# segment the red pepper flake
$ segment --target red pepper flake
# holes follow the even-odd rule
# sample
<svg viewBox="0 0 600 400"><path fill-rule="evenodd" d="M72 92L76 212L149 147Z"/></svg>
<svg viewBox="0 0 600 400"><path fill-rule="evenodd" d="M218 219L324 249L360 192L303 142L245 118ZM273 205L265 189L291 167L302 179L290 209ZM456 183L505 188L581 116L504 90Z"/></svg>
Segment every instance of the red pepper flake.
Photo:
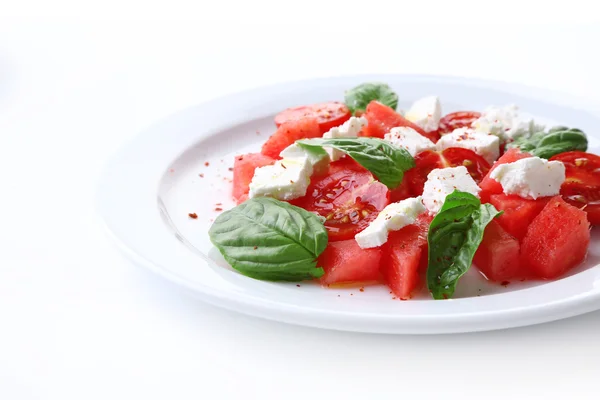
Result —
<svg viewBox="0 0 600 400"><path fill-rule="evenodd" d="M281 165L284 169L288 169L287 168L282 162Z"/></svg>
<svg viewBox="0 0 600 400"><path fill-rule="evenodd" d="M199 176L200 178L204 178L204 174L202 173L200 173Z"/></svg>
<svg viewBox="0 0 600 400"><path fill-rule="evenodd" d="M502 284L501 285L505 287L509 285L510 282L508 281L504 281L500 283Z"/></svg>
<svg viewBox="0 0 600 400"><path fill-rule="evenodd" d="M299 284L295 285L298 287L301 287L301 285Z"/></svg>
<svg viewBox="0 0 600 400"><path fill-rule="evenodd" d="M395 296L393 296L392 299L395 300L398 298Z"/></svg>
<svg viewBox="0 0 600 400"><path fill-rule="evenodd" d="M257 250L259 248L256 246L254 246L254 250Z"/></svg>
<svg viewBox="0 0 600 400"><path fill-rule="evenodd" d="M214 204L217 206L222 206L222 203L219 202L219 203Z"/></svg>
<svg viewBox="0 0 600 400"><path fill-rule="evenodd" d="M207 160L204 164L204 165L208 167L210 164Z"/></svg>
<svg viewBox="0 0 600 400"><path fill-rule="evenodd" d="M256 135L260 135L261 134L260 131L257 130L256 133Z"/></svg>
<svg viewBox="0 0 600 400"><path fill-rule="evenodd" d="M219 212L224 210L220 207L217 207L213 210Z"/></svg>
<svg viewBox="0 0 600 400"><path fill-rule="evenodd" d="M364 287L362 287L358 290L360 290L360 292L364 292Z"/></svg>
<svg viewBox="0 0 600 400"><path fill-rule="evenodd" d="M244 160L243 159L243 156L239 156L237 159L240 161Z"/></svg>
<svg viewBox="0 0 600 400"><path fill-rule="evenodd" d="M353 293L350 293L350 296L353 296Z"/></svg>
<svg viewBox="0 0 600 400"><path fill-rule="evenodd" d="M193 219L197 219L198 217L199 216L195 213L190 213L188 214L189 218Z"/></svg>
<svg viewBox="0 0 600 400"><path fill-rule="evenodd" d="M172 173L175 171L172 167L170 170L169 168L169 172Z"/></svg>
<svg viewBox="0 0 600 400"><path fill-rule="evenodd" d="M233 171L233 168L231 167L228 168L229 171Z"/></svg>
<svg viewBox="0 0 600 400"><path fill-rule="evenodd" d="M337 297L341 297L338 293Z"/></svg>

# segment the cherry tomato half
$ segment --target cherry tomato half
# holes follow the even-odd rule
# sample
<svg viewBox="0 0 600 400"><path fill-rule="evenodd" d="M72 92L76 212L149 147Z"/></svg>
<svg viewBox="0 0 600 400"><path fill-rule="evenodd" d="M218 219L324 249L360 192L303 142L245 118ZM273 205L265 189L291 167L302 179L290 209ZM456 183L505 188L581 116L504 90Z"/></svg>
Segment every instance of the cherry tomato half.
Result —
<svg viewBox="0 0 600 400"><path fill-rule="evenodd" d="M479 183L490 169L489 163L482 157L468 149L460 148L448 148L440 152L430 150L419 153L415 156L415 167L406 172L405 176L413 196L421 195L423 192L424 185L427 180L427 176L433 169L462 166L465 166L475 181Z"/></svg>
<svg viewBox="0 0 600 400"><path fill-rule="evenodd" d="M448 114L441 118L437 132L441 135L451 132L458 128L470 127L472 123L480 117L481 113L473 111L460 111Z"/></svg>
<svg viewBox="0 0 600 400"><path fill-rule="evenodd" d="M586 211L589 222L594 225L600 224L600 157L594 154L578 151L572 151L559 154L550 158L550 160L561 161L565 166L566 179L562 185L560 193L567 202Z"/></svg>
<svg viewBox="0 0 600 400"><path fill-rule="evenodd" d="M351 117L351 113L345 104L337 102L328 102L324 103L320 103L304 106L289 108L281 112L275 116L275 123L278 127L287 121L301 119L307 117L316 118L322 134L328 131L332 128L341 125Z"/></svg>
<svg viewBox="0 0 600 400"><path fill-rule="evenodd" d="M330 241L335 241L352 239L359 232L366 228L377 216L382 209L390 203L390 193L387 187L373 178L372 174L350 159L344 159L339 161L332 163L328 174L311 182L306 196L292 201L291 203L312 212L316 212L327 219L324 224L328 232Z"/></svg>

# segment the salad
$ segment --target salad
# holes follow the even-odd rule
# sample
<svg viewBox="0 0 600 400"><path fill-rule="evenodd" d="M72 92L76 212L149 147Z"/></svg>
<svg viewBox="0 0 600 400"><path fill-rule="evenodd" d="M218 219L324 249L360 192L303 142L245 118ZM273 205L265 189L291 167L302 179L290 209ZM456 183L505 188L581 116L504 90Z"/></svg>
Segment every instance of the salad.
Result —
<svg viewBox="0 0 600 400"><path fill-rule="evenodd" d="M365 83L346 91L344 101L313 104L283 110L275 118L276 130L262 146L261 152L235 156L232 194L238 206L222 213L209 228L210 240L234 269L249 277L269 281L318 280L322 286L386 284L397 299L409 299L420 290L427 290L434 299L451 299L462 276L471 268L477 268L488 280L502 284L518 279L557 279L582 262L588 253L591 225L600 224L600 157L587 152L586 134L577 128L561 126L546 127L522 115L515 105L492 106L480 111L460 111L443 115L440 100L436 95L419 99L406 111L397 110L399 97L386 83Z"/></svg>

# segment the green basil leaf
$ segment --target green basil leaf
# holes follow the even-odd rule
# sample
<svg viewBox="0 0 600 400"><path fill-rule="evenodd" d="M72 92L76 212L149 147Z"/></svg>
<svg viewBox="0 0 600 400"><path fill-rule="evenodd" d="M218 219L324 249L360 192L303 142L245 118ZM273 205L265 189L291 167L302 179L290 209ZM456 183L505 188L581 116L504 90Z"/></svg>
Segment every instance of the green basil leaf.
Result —
<svg viewBox="0 0 600 400"><path fill-rule="evenodd" d="M508 145L509 148L516 147L522 151L529 152L536 156L547 159L557 154L573 150L586 151L588 144L587 138L584 132L578 129L559 126L550 129L548 132L540 132L536 133L529 138L520 138Z"/></svg>
<svg viewBox="0 0 600 400"><path fill-rule="evenodd" d="M345 92L345 103L351 112L355 115L357 111L364 112L367 106L371 101L375 100L396 110L398 103L398 96L387 84L376 82L371 83L364 83L353 88Z"/></svg>
<svg viewBox="0 0 600 400"><path fill-rule="evenodd" d="M502 213L489 204L482 204L473 194L455 191L447 196L443 206L431 223L428 235L428 259L427 280L428 288L434 299L446 299L452 297L459 279L466 273L471 266L473 257L483 238L484 230L491 220Z"/></svg>
<svg viewBox="0 0 600 400"><path fill-rule="evenodd" d="M317 268L317 257L327 248L328 236L325 228L316 215L286 202L266 197L249 199L240 205L221 214L214 222L209 231L210 239L231 266L243 274L256 279L276 281L296 281L321 277L325 271L321 268Z"/></svg>
<svg viewBox="0 0 600 400"><path fill-rule="evenodd" d="M557 126L550 128L548 132L549 133L560 131L569 130L569 128L565 126Z"/></svg>
<svg viewBox="0 0 600 400"><path fill-rule="evenodd" d="M414 158L405 149L395 146L384 140L375 138L359 137L361 138L306 139L295 142L305 148L316 147L320 148L325 147L330 147L342 151L372 173L381 182L391 189L394 189L399 186L403 179L404 172L415 166Z"/></svg>

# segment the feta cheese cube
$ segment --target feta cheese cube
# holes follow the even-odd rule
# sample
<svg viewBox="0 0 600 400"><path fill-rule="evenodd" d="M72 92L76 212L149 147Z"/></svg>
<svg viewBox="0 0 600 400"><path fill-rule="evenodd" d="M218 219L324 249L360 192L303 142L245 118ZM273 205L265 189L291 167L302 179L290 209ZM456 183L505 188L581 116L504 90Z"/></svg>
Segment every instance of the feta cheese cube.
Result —
<svg viewBox="0 0 600 400"><path fill-rule="evenodd" d="M321 174L327 171L330 162L330 158L328 154L319 155L314 152L308 151L303 148L295 143L285 148L280 154L280 157L284 159L297 159L306 158L312 167L312 173L317 174Z"/></svg>
<svg viewBox="0 0 600 400"><path fill-rule="evenodd" d="M312 166L306 157L302 158L293 158L278 160L275 164L262 167L256 169L252 180L249 186L249 198L264 196L271 197L281 200L289 200L304 196L307 190L313 170Z"/></svg>
<svg viewBox="0 0 600 400"><path fill-rule="evenodd" d="M410 108L404 115L405 118L422 128L427 132L438 130L440 120L442 116L442 111L440 102L438 96L428 96L414 102Z"/></svg>
<svg viewBox="0 0 600 400"><path fill-rule="evenodd" d="M390 129L390 132L385 134L384 139L397 147L405 148L413 157L418 153L427 150L435 150L436 146L432 141L420 134L412 128L408 127L398 127Z"/></svg>
<svg viewBox="0 0 600 400"><path fill-rule="evenodd" d="M360 132L368 123L367 119L363 117L351 117L350 119L340 126L332 128L327 132L323 136L323 138L353 138L358 137ZM326 149L332 161L336 161L342 157L344 153L340 151L335 149L328 148Z"/></svg>
<svg viewBox="0 0 600 400"><path fill-rule="evenodd" d="M360 248L367 248L378 247L387 242L389 231L397 231L408 225L413 224L419 215L426 210L423 204L421 196L418 197L406 199L399 202L390 204L381 211L375 220L371 222L367 228L354 236Z"/></svg>
<svg viewBox="0 0 600 400"><path fill-rule="evenodd" d="M500 142L498 137L494 135L481 133L468 128L459 128L450 133L442 136L436 144L439 151L441 151L447 148L456 147L468 149L483 157L490 165L499 158L499 148Z"/></svg>
<svg viewBox="0 0 600 400"><path fill-rule="evenodd" d="M536 157L531 157L519 160L512 163L503 164L499 165L491 172L490 177L501 184L505 194L515 194L524 198L535 198L558 195L562 184L565 180L565 167L563 163L559 161L550 161Z"/></svg>
<svg viewBox="0 0 600 400"><path fill-rule="evenodd" d="M424 185L423 200L425 206L431 214L436 214L440 210L444 203L446 196L457 190L470 193L478 197L480 189L467 170L464 166L449 168L435 169L428 174L428 179Z"/></svg>
<svg viewBox="0 0 600 400"><path fill-rule="evenodd" d="M519 109L516 105L512 104L503 107L491 106L485 109L480 118L479 118L472 123L472 127L479 132L492 134L497 136L504 141L512 141L520 137L529 137L534 133L539 132L544 130L544 126L535 123L534 119L522 118L519 114Z"/></svg>

